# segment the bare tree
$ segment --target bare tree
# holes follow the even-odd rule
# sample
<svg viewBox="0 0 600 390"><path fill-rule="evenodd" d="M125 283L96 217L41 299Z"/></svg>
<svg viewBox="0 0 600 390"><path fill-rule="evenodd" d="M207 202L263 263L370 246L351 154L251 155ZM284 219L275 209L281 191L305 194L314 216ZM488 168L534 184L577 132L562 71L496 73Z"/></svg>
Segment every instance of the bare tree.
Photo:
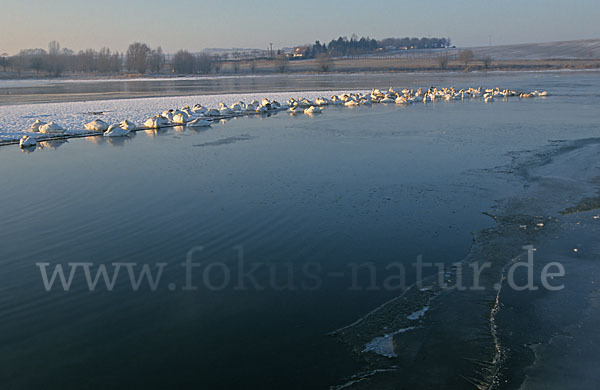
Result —
<svg viewBox="0 0 600 390"><path fill-rule="evenodd" d="M29 60L29 64L28 64L31 69L35 70L37 74L44 68L45 63L45 59L42 55L37 55L32 57Z"/></svg>
<svg viewBox="0 0 600 390"><path fill-rule="evenodd" d="M151 72L155 73L159 73L161 68L165 61L165 57L163 53L162 49L159 45L155 50L152 50L149 59L149 63Z"/></svg>
<svg viewBox="0 0 600 390"><path fill-rule="evenodd" d="M285 73L289 65L289 59L287 55L283 54L280 54L275 57L274 61L276 69L281 73Z"/></svg>
<svg viewBox="0 0 600 390"><path fill-rule="evenodd" d="M130 44L127 51L126 56L127 69L130 71L135 71L139 73L145 73L148 65L148 56L151 51L149 47L143 43L135 42Z"/></svg>
<svg viewBox="0 0 600 390"><path fill-rule="evenodd" d="M9 64L8 55L5 53L3 53L0 57L0 66L2 67L4 72L6 72Z"/></svg>
<svg viewBox="0 0 600 390"><path fill-rule="evenodd" d="M24 67L24 56L20 54L19 54L9 58L9 64L11 68L14 72L15 70L19 76Z"/></svg>
<svg viewBox="0 0 600 390"><path fill-rule="evenodd" d="M189 74L194 73L196 66L196 60L194 56L185 50L180 50L173 56L172 63L172 67L174 72L181 74Z"/></svg>
<svg viewBox="0 0 600 390"><path fill-rule="evenodd" d="M50 41L48 45L48 54L51 55L59 55L60 53L60 45L58 41Z"/></svg>
<svg viewBox="0 0 600 390"><path fill-rule="evenodd" d="M483 65L485 70L488 70L493 61L492 57L488 55L482 59Z"/></svg>
<svg viewBox="0 0 600 390"><path fill-rule="evenodd" d="M45 66L47 73L57 78L61 74L64 69L65 62L64 60L64 56L61 56L60 49L60 44L56 41L51 41L48 45L48 54L45 58Z"/></svg>
<svg viewBox="0 0 600 390"><path fill-rule="evenodd" d="M206 53L202 53L196 56L196 71L200 73L206 74L211 72L212 71L214 62L212 57Z"/></svg>
<svg viewBox="0 0 600 390"><path fill-rule="evenodd" d="M437 58L437 62L440 67L440 69L444 70L447 69L449 58L447 54L445 53L443 54L442 54Z"/></svg>
<svg viewBox="0 0 600 390"><path fill-rule="evenodd" d="M331 69L333 65L333 61L331 57L326 53L320 53L316 58L316 62L319 70L323 72L327 72Z"/></svg>
<svg viewBox="0 0 600 390"><path fill-rule="evenodd" d="M105 47L102 47L98 53L97 58L97 70L102 73L106 73L110 71L111 65L111 53L109 48Z"/></svg>
<svg viewBox="0 0 600 390"><path fill-rule="evenodd" d="M468 50L462 50L459 54L459 60L465 65L465 69L469 69L468 68L469 63L473 60L473 53L472 51L467 49Z"/></svg>

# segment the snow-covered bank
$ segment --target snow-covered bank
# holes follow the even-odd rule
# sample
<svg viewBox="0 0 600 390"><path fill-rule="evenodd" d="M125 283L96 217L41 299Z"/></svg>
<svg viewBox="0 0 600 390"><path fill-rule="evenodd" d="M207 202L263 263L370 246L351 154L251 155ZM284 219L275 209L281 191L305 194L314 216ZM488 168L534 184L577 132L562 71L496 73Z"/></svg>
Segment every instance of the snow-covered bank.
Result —
<svg viewBox="0 0 600 390"><path fill-rule="evenodd" d="M53 121L61 125L65 130L65 136L78 136L95 133L84 129L85 124L98 118L109 124L118 123L125 119L141 125L147 119L167 109L197 104L207 107L218 107L221 101L228 105L239 100L245 101L260 100L265 97L274 100L283 101L300 95L309 99L315 99L320 96L326 96L343 93L348 91L320 91L297 93L290 92L282 93L243 94L209 95L196 96L105 100L83 102L53 103L44 105L36 104L31 104L8 106L0 106L0 143L10 141L18 141L23 135L33 135L28 130L33 122L38 119L47 122ZM33 133L38 137L47 135Z"/></svg>

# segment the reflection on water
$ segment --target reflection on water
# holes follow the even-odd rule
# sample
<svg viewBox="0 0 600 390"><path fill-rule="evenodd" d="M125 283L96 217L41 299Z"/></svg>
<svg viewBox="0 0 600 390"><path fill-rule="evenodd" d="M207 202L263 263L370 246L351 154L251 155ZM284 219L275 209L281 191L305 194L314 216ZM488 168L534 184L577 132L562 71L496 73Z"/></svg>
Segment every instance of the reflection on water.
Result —
<svg viewBox="0 0 600 390"><path fill-rule="evenodd" d="M40 150L47 149L56 149L69 142L65 139L63 140L54 140L42 141L38 142L37 146L38 146Z"/></svg>

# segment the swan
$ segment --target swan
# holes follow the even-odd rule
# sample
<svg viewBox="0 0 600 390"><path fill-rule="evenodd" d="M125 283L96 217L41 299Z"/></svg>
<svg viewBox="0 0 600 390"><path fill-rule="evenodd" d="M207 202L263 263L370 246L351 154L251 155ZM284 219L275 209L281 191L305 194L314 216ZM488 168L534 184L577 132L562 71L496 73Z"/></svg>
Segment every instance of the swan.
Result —
<svg viewBox="0 0 600 390"><path fill-rule="evenodd" d="M251 103L248 103L250 104L246 105L245 111L248 112L255 112L257 107L255 107L257 106Z"/></svg>
<svg viewBox="0 0 600 390"><path fill-rule="evenodd" d="M63 134L65 131L62 127L56 124L56 123L52 121L50 122L39 126L39 131L40 133L53 134Z"/></svg>
<svg viewBox="0 0 600 390"><path fill-rule="evenodd" d="M171 110L164 111L159 115L164 118L165 118L170 121L171 121L174 115L174 110L170 109Z"/></svg>
<svg viewBox="0 0 600 390"><path fill-rule="evenodd" d="M308 114L317 114L322 112L322 109L316 106L311 106L303 111L305 112L303 113Z"/></svg>
<svg viewBox="0 0 600 390"><path fill-rule="evenodd" d="M344 106L350 107L359 105L359 104L356 100L352 99L348 99L344 104Z"/></svg>
<svg viewBox="0 0 600 390"><path fill-rule="evenodd" d="M258 113L266 113L268 110L269 109L265 106L261 105L257 107L255 111Z"/></svg>
<svg viewBox="0 0 600 390"><path fill-rule="evenodd" d="M329 102L326 98L322 97L318 97L315 101L315 104L319 106L324 106L329 104Z"/></svg>
<svg viewBox="0 0 600 390"><path fill-rule="evenodd" d="M147 128L156 129L162 127L168 126L169 124L168 120L160 115L157 115L149 119L144 122L144 126Z"/></svg>
<svg viewBox="0 0 600 390"><path fill-rule="evenodd" d="M123 128L119 125L113 124L104 132L103 136L106 137L117 137L128 136L130 131Z"/></svg>
<svg viewBox="0 0 600 390"><path fill-rule="evenodd" d="M379 102L381 103L394 103L394 100L388 97L386 97Z"/></svg>
<svg viewBox="0 0 600 390"><path fill-rule="evenodd" d="M202 106L203 105L198 104L194 105L194 106L192 111L196 114L204 114L207 110L207 108Z"/></svg>
<svg viewBox="0 0 600 390"><path fill-rule="evenodd" d="M129 131L136 129L136 125L132 122L126 119L127 120L123 120L120 124L120 127L126 130L130 130Z"/></svg>
<svg viewBox="0 0 600 390"><path fill-rule="evenodd" d="M403 96L401 96L395 99L395 101L396 104L404 104L404 105L408 104L408 100Z"/></svg>
<svg viewBox="0 0 600 390"><path fill-rule="evenodd" d="M187 126L190 127L204 127L211 126L211 122L204 119L198 118L193 120L192 121L187 123Z"/></svg>
<svg viewBox="0 0 600 390"><path fill-rule="evenodd" d="M100 131L104 132L105 131L109 128L108 124L103 121L99 119L96 119L86 124L85 127L86 130L100 132Z"/></svg>
<svg viewBox="0 0 600 390"><path fill-rule="evenodd" d="M185 124L188 120L188 115L183 112L180 112L172 116L172 122L176 124Z"/></svg>
<svg viewBox="0 0 600 390"><path fill-rule="evenodd" d="M244 111L245 107L243 106L245 106L243 102L236 102L230 107L233 111L240 112Z"/></svg>
<svg viewBox="0 0 600 390"><path fill-rule="evenodd" d="M301 107L306 108L310 107L315 105L315 103L306 98L303 98L298 102Z"/></svg>
<svg viewBox="0 0 600 390"><path fill-rule="evenodd" d="M35 138L30 136L25 135L20 139L19 144L21 148L25 148L29 147L36 146L37 143Z"/></svg>
<svg viewBox="0 0 600 390"><path fill-rule="evenodd" d="M29 130L31 132L39 132L39 127L46 124L46 122L40 121L38 118L31 126Z"/></svg>

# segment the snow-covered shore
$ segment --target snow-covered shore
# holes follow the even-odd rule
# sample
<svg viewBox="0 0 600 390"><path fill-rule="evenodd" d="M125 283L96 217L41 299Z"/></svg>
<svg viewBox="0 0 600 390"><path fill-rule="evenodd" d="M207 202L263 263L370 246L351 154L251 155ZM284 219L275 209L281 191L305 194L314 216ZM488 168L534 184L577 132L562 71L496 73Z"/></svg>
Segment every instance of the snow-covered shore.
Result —
<svg viewBox="0 0 600 390"><path fill-rule="evenodd" d="M4 106L0 106L0 143L16 142L24 135L33 135L38 139L47 138L49 134L32 133L27 130L37 118L45 122L54 121L66 130L65 136L78 136L95 133L84 129L84 124L98 118L109 124L118 123L125 119L129 120L141 126L145 120L168 109L197 104L207 107L218 107L220 102L227 104L240 100L248 102L255 99L260 100L265 97L272 100L285 101L292 97L305 97L309 99L348 92L348 91L317 91L297 93L292 92L255 94L233 94L131 99L100 100L83 102L53 103L43 105L39 104L31 104Z"/></svg>

